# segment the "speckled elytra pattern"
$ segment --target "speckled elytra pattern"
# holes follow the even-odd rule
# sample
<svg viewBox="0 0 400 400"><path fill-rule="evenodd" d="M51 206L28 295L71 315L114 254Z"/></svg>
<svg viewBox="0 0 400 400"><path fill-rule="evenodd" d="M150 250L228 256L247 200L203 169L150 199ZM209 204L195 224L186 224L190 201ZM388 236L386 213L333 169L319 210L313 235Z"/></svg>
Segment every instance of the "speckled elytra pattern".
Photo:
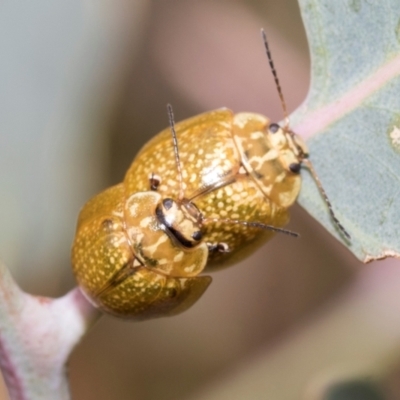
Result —
<svg viewBox="0 0 400 400"><path fill-rule="evenodd" d="M300 177L288 171L287 161L283 153L292 153L282 132L278 132L271 143L268 132L269 120L261 115L248 113L235 114L227 108L206 113L176 124L175 126L183 175L185 197L190 199L207 186L232 178L235 182L201 196L195 197L194 202L206 218L212 218L260 222L278 227L284 226L288 221L287 209L296 199L300 186ZM155 174L161 178L161 183L157 191L164 196L177 197L179 192L179 182L170 128L167 128L147 143L134 160L125 177L124 184L128 193L149 190L149 175ZM204 228L205 234L204 241L212 243L226 242L230 249L229 253L211 253L208 260L207 269L212 270L224 267L236 262L255 248L273 236L273 232L231 223L206 222ZM266 158L262 159L262 151L270 152Z"/></svg>
<svg viewBox="0 0 400 400"><path fill-rule="evenodd" d="M81 211L72 251L72 261L74 273L83 292L91 302L102 309L120 317L135 319L142 319L165 315L174 315L187 309L200 297L211 282L211 277L189 277L201 272L206 262L208 251L205 243L186 254L171 242L170 238L158 227L154 217L154 205L160 199L160 195L153 192L139 193L126 200L123 185L121 184L106 190L89 201ZM154 258L161 265L154 265L144 260L143 265L138 258L138 245L149 258ZM137 229L135 233L129 232L128 224L135 216L142 222L133 224ZM136 215L130 214L132 204L138 204ZM157 245L161 237L163 245ZM193 264L195 272L190 268Z"/></svg>
<svg viewBox="0 0 400 400"><path fill-rule="evenodd" d="M100 298L102 309L116 316L138 320L158 317L175 315L186 310L194 304L201 296L211 282L211 278L207 276L196 277L192 278L171 278L154 272L146 268L139 267L134 274L130 276L122 282L115 288L104 295Z"/></svg>

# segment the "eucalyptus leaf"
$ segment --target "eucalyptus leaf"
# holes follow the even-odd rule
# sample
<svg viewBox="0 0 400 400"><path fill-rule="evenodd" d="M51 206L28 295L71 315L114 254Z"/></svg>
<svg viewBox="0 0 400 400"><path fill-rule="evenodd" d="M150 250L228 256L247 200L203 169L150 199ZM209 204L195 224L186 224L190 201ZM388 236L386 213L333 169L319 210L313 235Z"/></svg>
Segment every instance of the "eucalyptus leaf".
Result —
<svg viewBox="0 0 400 400"><path fill-rule="evenodd" d="M309 137L310 158L333 205L335 213L352 238L349 242L344 239L335 226L310 174L304 171L304 182L299 201L302 206L334 235L345 243L360 260L366 262L391 256L400 256L400 28L400 2L396 0L373 1L369 0L299 0L310 48L312 66L310 91L305 101L292 117L293 130L304 137Z"/></svg>

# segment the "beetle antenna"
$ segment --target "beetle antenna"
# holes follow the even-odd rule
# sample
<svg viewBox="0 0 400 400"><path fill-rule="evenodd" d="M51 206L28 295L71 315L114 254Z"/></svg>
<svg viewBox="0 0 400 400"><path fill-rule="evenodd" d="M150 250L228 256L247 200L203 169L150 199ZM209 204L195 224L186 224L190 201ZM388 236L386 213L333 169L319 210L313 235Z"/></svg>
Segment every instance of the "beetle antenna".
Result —
<svg viewBox="0 0 400 400"><path fill-rule="evenodd" d="M270 230L276 232L282 233L287 235L295 237L299 237L300 235L298 233L288 230L281 228L276 227L258 222L253 222L238 220L229 219L209 218L204 218L203 221L204 223L211 222L218 222L234 224L239 224L245 226L263 229L264 230Z"/></svg>
<svg viewBox="0 0 400 400"><path fill-rule="evenodd" d="M327 206L332 219L336 226L346 239L351 240L351 236L350 235L339 221L334 212L330 201L315 170L310 160L305 157L302 161L307 167L309 170L324 201Z"/></svg>
<svg viewBox="0 0 400 400"><path fill-rule="evenodd" d="M179 179L179 200L182 200L184 196L183 187L183 179L182 168L180 159L179 154L178 143L175 128L175 124L173 110L171 104L168 103L167 106L168 115L169 119L169 123L171 131L175 156L176 165L178 173Z"/></svg>
<svg viewBox="0 0 400 400"><path fill-rule="evenodd" d="M285 130L289 132L289 118L287 110L286 102L285 102L283 94L278 77L273 61L269 47L266 34L263 28L261 31L265 49L270 67L280 99L283 112L285 121Z"/></svg>
<svg viewBox="0 0 400 400"><path fill-rule="evenodd" d="M325 203L327 206L332 219L336 226L346 239L350 240L351 238L349 234L345 229L336 216L333 210L332 206L319 178L314 169L313 165L306 155L303 154L302 163L305 163L309 170ZM261 32L266 52L271 70L280 99L285 121L285 125L284 129L293 135L293 132L289 128L289 118L286 105L280 84L278 77L272 58L268 43L266 34L263 28Z"/></svg>

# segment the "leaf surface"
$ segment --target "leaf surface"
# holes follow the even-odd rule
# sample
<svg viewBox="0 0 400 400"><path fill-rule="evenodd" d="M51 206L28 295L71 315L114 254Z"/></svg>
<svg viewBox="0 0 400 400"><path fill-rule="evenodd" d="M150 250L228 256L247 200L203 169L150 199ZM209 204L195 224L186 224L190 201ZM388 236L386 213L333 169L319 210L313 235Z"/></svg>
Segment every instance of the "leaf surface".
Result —
<svg viewBox="0 0 400 400"><path fill-rule="evenodd" d="M335 236L346 244L359 259L366 262L391 256L400 256L400 48L400 2L396 0L371 1L365 0L342 0L334 2L329 0L299 0L300 6L309 42L312 66L311 75L311 86L306 100L292 116L292 129L303 137L309 137L310 158L314 165L339 219L351 236L351 241L346 242L336 228L310 174L304 171L304 183L299 199L300 204Z"/></svg>

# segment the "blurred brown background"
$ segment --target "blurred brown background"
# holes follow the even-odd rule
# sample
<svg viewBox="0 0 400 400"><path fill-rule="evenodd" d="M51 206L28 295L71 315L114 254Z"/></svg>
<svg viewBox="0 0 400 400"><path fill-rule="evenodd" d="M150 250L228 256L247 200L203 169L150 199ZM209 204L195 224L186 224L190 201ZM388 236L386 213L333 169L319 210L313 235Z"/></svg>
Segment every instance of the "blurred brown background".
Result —
<svg viewBox="0 0 400 400"><path fill-rule="evenodd" d="M261 26L266 30L289 110L294 110L305 97L309 83L309 58L306 39L297 3L293 0L269 1L182 1L64 1L50 5L42 1L31 8L3 4L0 45L3 55L0 63L5 88L2 95L4 121L0 139L0 186L2 191L0 217L3 222L0 244L1 256L23 288L29 292L58 297L74 286L70 269L69 250L79 209L91 195L121 180L134 155L145 142L168 124L165 104L172 103L177 121L208 110L225 106L237 111L251 111L266 114L274 120L282 120L282 113L259 33ZM69 365L73 399L78 400L129 399L154 400L189 399L228 379L233 371L251 369L254 361L291 342L302 329L324 319L331 308L363 278L372 284L357 290L360 301L381 284L382 296L398 292L400 277L393 261L364 267L301 209L295 205L289 229L302 233L299 240L278 236L246 261L230 269L215 274L213 283L200 302L182 316L139 323L130 323L104 316L88 334L72 355ZM396 381L398 364L396 356L385 374L379 372L378 386L389 398L400 399ZM307 389L308 382L303 382L305 399L324 398L325 389ZM292 378L285 369L296 359L289 357L277 372L290 385ZM328 347L338 338L336 328L347 322L339 319L331 331L333 337L324 344ZM316 350L310 347L311 354L305 349L304 366ZM398 325L396 321L391 339L396 344ZM261 393L247 398L270 398ZM387 282L393 282L391 289L385 290ZM379 333L372 343L380 343ZM325 386L325 378L315 386ZM276 395L276 399L296 398ZM346 376L345 371L332 376Z"/></svg>

